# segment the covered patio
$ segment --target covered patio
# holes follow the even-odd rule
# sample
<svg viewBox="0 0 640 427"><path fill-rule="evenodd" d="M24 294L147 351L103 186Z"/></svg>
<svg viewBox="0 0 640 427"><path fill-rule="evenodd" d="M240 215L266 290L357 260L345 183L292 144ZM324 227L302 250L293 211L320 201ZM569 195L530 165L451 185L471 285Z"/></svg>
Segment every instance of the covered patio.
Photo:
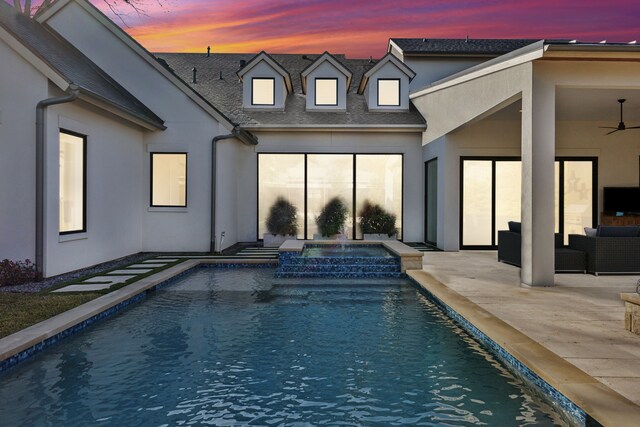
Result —
<svg viewBox="0 0 640 427"><path fill-rule="evenodd" d="M446 251L497 246L497 230L506 229L507 220L522 221L520 283L531 286L553 286L558 277L554 272L555 233L561 233L566 246L569 234L584 234L583 228L600 225L603 187L639 186L640 130L629 129L606 135L611 129L599 128L604 126L615 127L621 119L618 99L624 99L626 127L640 126L640 48L634 44L591 44L541 41L457 74L411 94L412 101L426 118L428 126L423 139L423 160L437 159L437 246ZM484 219L470 218L463 210L471 204L464 196L478 191L464 191L464 174L473 161L492 161L493 169L488 168L484 178L476 178L474 182L497 181L503 173L504 187L493 184L482 207L477 207ZM486 242L479 245L463 234L482 225L486 224ZM508 193L501 201L516 196L515 207L494 201L500 191Z"/></svg>

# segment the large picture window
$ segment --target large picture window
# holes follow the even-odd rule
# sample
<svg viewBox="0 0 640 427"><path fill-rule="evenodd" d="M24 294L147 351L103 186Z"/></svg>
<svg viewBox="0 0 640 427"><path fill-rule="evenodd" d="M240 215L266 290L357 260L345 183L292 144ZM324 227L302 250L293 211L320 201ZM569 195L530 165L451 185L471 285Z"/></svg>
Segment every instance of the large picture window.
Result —
<svg viewBox="0 0 640 427"><path fill-rule="evenodd" d="M314 234L318 233L315 220L326 203L333 197L340 197L348 208L348 217L345 227L348 238L362 238L358 225L357 213L366 200L378 204L396 215L396 224L399 233L397 238L402 238L402 198L403 156L399 154L264 154L258 155L258 231L260 238L266 231L266 220L270 209L276 199L281 196L298 208L298 238L312 239Z"/></svg>
<svg viewBox="0 0 640 427"><path fill-rule="evenodd" d="M497 247L497 231L508 229L508 221L521 221L521 160L517 158L506 158L461 158L461 216L460 245L462 249L490 249ZM568 234L582 234L584 227L591 227L595 225L597 204L597 158L557 158L555 164L555 232L562 234L564 243L568 244Z"/></svg>
<svg viewBox="0 0 640 427"><path fill-rule="evenodd" d="M187 207L187 153L151 153L151 207Z"/></svg>
<svg viewBox="0 0 640 427"><path fill-rule="evenodd" d="M315 106L338 106L338 78L315 78Z"/></svg>
<svg viewBox="0 0 640 427"><path fill-rule="evenodd" d="M251 104L258 106L271 106L275 105L275 78L252 78L252 91L251 95L252 97Z"/></svg>
<svg viewBox="0 0 640 427"><path fill-rule="evenodd" d="M61 129L59 137L59 234L66 234L77 233L86 231L86 136Z"/></svg>

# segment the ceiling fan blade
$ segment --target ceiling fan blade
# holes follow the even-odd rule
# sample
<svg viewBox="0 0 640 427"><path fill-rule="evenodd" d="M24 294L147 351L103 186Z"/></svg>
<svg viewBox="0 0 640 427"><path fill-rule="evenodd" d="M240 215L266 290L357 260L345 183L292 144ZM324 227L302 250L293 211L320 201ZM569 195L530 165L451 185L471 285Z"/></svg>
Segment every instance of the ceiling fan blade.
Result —
<svg viewBox="0 0 640 427"><path fill-rule="evenodd" d="M606 133L606 135L610 135L611 134L619 131L617 128L616 129L610 132Z"/></svg>
<svg viewBox="0 0 640 427"><path fill-rule="evenodd" d="M626 127L626 129L640 129L640 126L635 126L633 127Z"/></svg>
<svg viewBox="0 0 640 427"><path fill-rule="evenodd" d="M613 127L603 126L599 126L599 128L608 129L614 129L618 130L618 127Z"/></svg>

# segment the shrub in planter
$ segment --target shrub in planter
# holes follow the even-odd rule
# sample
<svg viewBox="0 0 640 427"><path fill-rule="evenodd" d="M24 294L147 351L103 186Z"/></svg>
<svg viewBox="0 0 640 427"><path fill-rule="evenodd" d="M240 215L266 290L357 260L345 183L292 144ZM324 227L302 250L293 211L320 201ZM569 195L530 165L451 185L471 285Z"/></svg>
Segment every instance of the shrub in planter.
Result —
<svg viewBox="0 0 640 427"><path fill-rule="evenodd" d="M297 217L297 208L283 197L278 197L274 204L271 206L267 220L267 230L273 235L293 236L297 235L298 230Z"/></svg>
<svg viewBox="0 0 640 427"><path fill-rule="evenodd" d="M367 199L358 215L361 216L360 227L363 234L385 234L390 237L397 233L397 229L395 225L397 216L384 210L380 205L371 203Z"/></svg>
<svg viewBox="0 0 640 427"><path fill-rule="evenodd" d="M316 219L316 223L322 236L329 237L340 233L346 221L347 215L347 207L340 198L334 196L323 208L320 214Z"/></svg>
<svg viewBox="0 0 640 427"><path fill-rule="evenodd" d="M0 286L11 285L17 285L30 282L36 279L36 272L35 265L30 260L20 261L13 261L5 259L0 262Z"/></svg>

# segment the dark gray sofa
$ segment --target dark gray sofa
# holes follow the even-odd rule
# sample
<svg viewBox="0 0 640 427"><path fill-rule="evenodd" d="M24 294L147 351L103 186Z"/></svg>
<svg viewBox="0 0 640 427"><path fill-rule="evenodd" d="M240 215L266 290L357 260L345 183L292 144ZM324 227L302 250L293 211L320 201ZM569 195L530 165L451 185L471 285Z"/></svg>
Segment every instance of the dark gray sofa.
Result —
<svg viewBox="0 0 640 427"><path fill-rule="evenodd" d="M587 272L593 274L640 273L640 227L630 226L619 227L611 226L599 226L595 237L590 237L583 235L569 235L569 248L585 252Z"/></svg>
<svg viewBox="0 0 640 427"><path fill-rule="evenodd" d="M520 223L509 223L511 230L504 230L498 231L498 261L521 267L521 244ZM586 264L585 253L581 251L569 248L564 248L561 234L555 233L555 272L586 272Z"/></svg>

